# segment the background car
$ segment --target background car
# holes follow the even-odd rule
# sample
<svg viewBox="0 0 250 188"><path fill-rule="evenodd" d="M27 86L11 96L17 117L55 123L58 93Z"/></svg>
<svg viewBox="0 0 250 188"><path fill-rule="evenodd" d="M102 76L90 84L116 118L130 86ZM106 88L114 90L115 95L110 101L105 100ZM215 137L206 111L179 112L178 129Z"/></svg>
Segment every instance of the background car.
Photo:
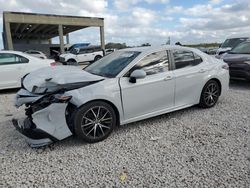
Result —
<svg viewBox="0 0 250 188"><path fill-rule="evenodd" d="M65 65L76 65L82 62L91 62L96 61L104 56L104 52L103 51L100 47L101 46L90 46L86 47L77 49L73 48L70 52L63 54L60 55L59 60L61 62Z"/></svg>
<svg viewBox="0 0 250 188"><path fill-rule="evenodd" d="M47 57L43 52L34 50L29 50L24 52L32 56L43 59L47 59Z"/></svg>
<svg viewBox="0 0 250 188"><path fill-rule="evenodd" d="M241 34L237 34L239 35L232 35L226 38L226 39L221 45L219 49L217 50L216 55L217 58L220 58L221 55L226 52L231 50L231 49L235 47L239 44L245 41L250 38L250 36L248 36Z"/></svg>
<svg viewBox="0 0 250 188"><path fill-rule="evenodd" d="M40 59L27 54L22 52L14 51L0 51L0 89L16 88L21 87L21 78L28 73L29 73L38 69L44 67L54 66L55 64L54 60L44 59Z"/></svg>
<svg viewBox="0 0 250 188"><path fill-rule="evenodd" d="M222 58L224 62L225 62L229 65L230 75L231 78L240 78L245 79L250 81L250 40L247 41L242 43L241 43L230 51L225 54L223 54L221 58Z"/></svg>
<svg viewBox="0 0 250 188"><path fill-rule="evenodd" d="M69 52L73 50L74 49L78 49L87 47L91 44L89 43L75 43L77 44L73 44L69 46L69 47L64 50L68 52ZM66 45L65 46L66 48Z"/></svg>
<svg viewBox="0 0 250 188"><path fill-rule="evenodd" d="M17 94L15 105L18 107L24 104L27 106L26 113L27 117L25 121L13 120L14 127L27 137L29 143L35 147L42 146L65 138L75 134L87 142L98 142L108 137L115 126L137 121L184 108L198 104L202 107L206 108L213 107L221 96L227 91L229 82L228 65L220 60L203 53L196 49L177 46L162 46L157 48L153 47L130 48L116 51L90 65L83 70L77 67L71 66L67 67L63 66L58 66L54 68L46 68L38 70L27 75L22 82L23 87Z"/></svg>

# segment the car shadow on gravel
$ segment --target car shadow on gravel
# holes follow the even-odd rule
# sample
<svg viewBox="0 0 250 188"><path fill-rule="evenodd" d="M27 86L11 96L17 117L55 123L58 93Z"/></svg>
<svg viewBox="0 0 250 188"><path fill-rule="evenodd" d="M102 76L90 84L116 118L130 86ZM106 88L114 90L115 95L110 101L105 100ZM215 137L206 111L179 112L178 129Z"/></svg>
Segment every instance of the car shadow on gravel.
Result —
<svg viewBox="0 0 250 188"><path fill-rule="evenodd" d="M250 81L240 80L230 80L230 84L229 85L230 89L239 90L250 90Z"/></svg>
<svg viewBox="0 0 250 188"><path fill-rule="evenodd" d="M181 116L183 116L198 110L208 110L206 109L201 108L197 105L196 105L183 109L181 109L176 111L170 112L160 115L146 119L134 122L127 124L122 125L116 128L114 132L116 133L114 134L122 134L124 130L125 131L129 131L134 129L138 129L138 126L153 126L159 122L164 121L166 122L171 120L172 119L177 118Z"/></svg>

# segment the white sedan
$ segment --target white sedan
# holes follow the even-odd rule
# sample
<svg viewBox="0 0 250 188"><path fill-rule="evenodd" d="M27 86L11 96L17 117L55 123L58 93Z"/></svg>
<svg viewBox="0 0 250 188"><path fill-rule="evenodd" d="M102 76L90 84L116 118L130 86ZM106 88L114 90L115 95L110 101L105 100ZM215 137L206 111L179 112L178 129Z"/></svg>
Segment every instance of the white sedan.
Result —
<svg viewBox="0 0 250 188"><path fill-rule="evenodd" d="M21 78L25 75L40 68L52 66L56 65L55 64L54 60L46 60L34 57L22 52L14 51L0 51L0 89L4 89L15 88L21 87Z"/></svg>
<svg viewBox="0 0 250 188"><path fill-rule="evenodd" d="M228 90L229 80L229 73L227 64L204 53L195 49L177 46L162 46L157 48L152 47L132 48L116 51L95 62L83 70L76 67L68 66L62 66L53 68L45 68L31 73L23 79L22 88L17 94L15 105L18 107L24 104L27 106L26 112L27 118L23 121L13 120L13 123L20 132L27 137L29 143L34 147L42 146L68 137L75 134L87 142L98 142L108 137L115 126L129 123L199 104L203 108L213 107L221 96Z"/></svg>
<svg viewBox="0 0 250 188"><path fill-rule="evenodd" d="M47 57L43 52L35 50L30 50L23 52L26 53L32 56L37 57L43 59L47 59Z"/></svg>

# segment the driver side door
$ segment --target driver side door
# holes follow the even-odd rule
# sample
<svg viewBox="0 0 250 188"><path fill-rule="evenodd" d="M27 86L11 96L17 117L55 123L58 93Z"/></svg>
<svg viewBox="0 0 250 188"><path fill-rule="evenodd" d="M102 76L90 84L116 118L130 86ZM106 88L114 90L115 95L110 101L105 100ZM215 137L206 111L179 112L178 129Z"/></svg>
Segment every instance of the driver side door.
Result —
<svg viewBox="0 0 250 188"><path fill-rule="evenodd" d="M155 52L148 55L139 61L124 77L120 78L120 84L121 90L122 100L124 111L124 117L126 122L135 121L144 118L150 117L158 114L170 108L174 107L174 96L175 82L172 71L170 70L170 66L169 57L167 51L158 51L160 52ZM129 80L129 76L135 69L143 69L147 74L145 78L136 80L136 83L131 83Z"/></svg>

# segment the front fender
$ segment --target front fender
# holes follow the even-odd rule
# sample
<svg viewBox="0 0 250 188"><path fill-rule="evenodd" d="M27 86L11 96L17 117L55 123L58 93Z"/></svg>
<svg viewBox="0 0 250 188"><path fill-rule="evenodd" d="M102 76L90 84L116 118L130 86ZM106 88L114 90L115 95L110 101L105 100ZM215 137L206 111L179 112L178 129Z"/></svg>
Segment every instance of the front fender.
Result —
<svg viewBox="0 0 250 188"><path fill-rule="evenodd" d="M115 79L108 79L89 86L84 87L79 89L73 90L66 92L66 94L72 96L70 103L74 104L78 108L83 105L91 101L98 100L104 100L108 101L114 105L117 109L119 112L120 117L120 121L123 121L124 118L121 98L120 87L119 87L117 79L113 78Z"/></svg>

